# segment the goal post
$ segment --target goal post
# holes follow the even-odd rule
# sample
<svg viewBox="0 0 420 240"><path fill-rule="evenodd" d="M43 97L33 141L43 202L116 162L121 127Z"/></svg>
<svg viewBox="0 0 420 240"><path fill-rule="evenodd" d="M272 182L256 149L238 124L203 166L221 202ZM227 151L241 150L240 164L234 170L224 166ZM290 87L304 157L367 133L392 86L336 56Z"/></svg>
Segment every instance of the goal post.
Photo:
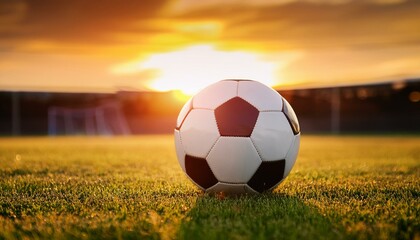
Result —
<svg viewBox="0 0 420 240"><path fill-rule="evenodd" d="M114 102L108 102L92 107L74 107L52 106L48 109L48 135L52 136L59 135L129 135L131 132L121 108L121 104Z"/></svg>

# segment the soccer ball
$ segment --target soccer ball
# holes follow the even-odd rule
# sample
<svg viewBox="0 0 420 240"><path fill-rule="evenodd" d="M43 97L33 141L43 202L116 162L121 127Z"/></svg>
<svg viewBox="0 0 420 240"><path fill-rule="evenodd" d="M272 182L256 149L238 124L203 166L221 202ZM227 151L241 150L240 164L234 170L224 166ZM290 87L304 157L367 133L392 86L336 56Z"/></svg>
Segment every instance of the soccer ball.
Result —
<svg viewBox="0 0 420 240"><path fill-rule="evenodd" d="M223 80L207 87L194 96L184 105L179 114L174 132L176 152L180 166L189 178L199 187L205 191L211 193L239 194L246 193L259 193L274 189L290 172L296 160L300 143L300 127L296 116L290 104L277 92L259 82L248 80Z"/></svg>

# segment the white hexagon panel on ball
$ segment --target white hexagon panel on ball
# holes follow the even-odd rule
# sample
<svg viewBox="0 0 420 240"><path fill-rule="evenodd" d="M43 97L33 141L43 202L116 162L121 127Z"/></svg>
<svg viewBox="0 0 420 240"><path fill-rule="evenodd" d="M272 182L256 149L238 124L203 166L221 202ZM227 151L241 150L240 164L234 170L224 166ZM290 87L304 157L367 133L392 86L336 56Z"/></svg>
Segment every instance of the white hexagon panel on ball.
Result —
<svg viewBox="0 0 420 240"><path fill-rule="evenodd" d="M185 172L185 153L184 148L182 145L181 138L180 134L178 130L174 130L175 142L175 146L177 158L180 165L184 172Z"/></svg>
<svg viewBox="0 0 420 240"><path fill-rule="evenodd" d="M181 126L187 115L192 109L192 98L190 98L184 105L181 110L177 118L176 129L179 129Z"/></svg>
<svg viewBox="0 0 420 240"><path fill-rule="evenodd" d="M185 119L179 131L180 131L181 140L186 154L197 157L205 158L216 141L220 137L216 122L213 110L199 109L192 109Z"/></svg>
<svg viewBox="0 0 420 240"><path fill-rule="evenodd" d="M280 160L285 158L292 143L294 139L294 135L292 131L291 127L288 121L283 112L260 112L254 129L252 133L251 138L263 161L271 161Z"/></svg>
<svg viewBox="0 0 420 240"><path fill-rule="evenodd" d="M202 90L194 96L193 101L193 108L214 109L221 105L223 103L236 96L237 92L237 88L238 82L236 81L220 81L209 86Z"/></svg>
<svg viewBox="0 0 420 240"><path fill-rule="evenodd" d="M300 132L300 126L296 115L293 109L286 99L283 98L283 112L290 122L292 129L295 135L299 134Z"/></svg>
<svg viewBox="0 0 420 240"><path fill-rule="evenodd" d="M287 176L290 172L294 165L296 161L299 150L300 144L300 132L299 134L294 136L293 142L291 146L285 159L286 159L285 169L284 171L284 175Z"/></svg>
<svg viewBox="0 0 420 240"><path fill-rule="evenodd" d="M249 138L235 137L220 137L212 149L207 157L207 161L215 176L220 182L231 183L247 183L261 164L261 160L257 152Z"/></svg>
<svg viewBox="0 0 420 240"><path fill-rule="evenodd" d="M280 94L274 90L259 82L253 81L239 81L238 88L238 96L244 99L250 103L254 106L260 111L281 111L283 106L282 98Z"/></svg>

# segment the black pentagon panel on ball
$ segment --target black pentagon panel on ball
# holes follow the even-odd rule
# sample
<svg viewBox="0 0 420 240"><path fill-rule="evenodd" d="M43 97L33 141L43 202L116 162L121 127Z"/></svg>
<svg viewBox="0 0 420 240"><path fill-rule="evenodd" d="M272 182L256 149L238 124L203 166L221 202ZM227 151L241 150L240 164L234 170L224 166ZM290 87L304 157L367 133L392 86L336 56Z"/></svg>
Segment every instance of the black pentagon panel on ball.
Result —
<svg viewBox="0 0 420 240"><path fill-rule="evenodd" d="M268 190L273 187L283 179L285 166L285 160L278 160L276 161L268 161L262 162L260 166L254 174L252 178L248 181L247 185L256 191L261 192Z"/></svg>
<svg viewBox="0 0 420 240"><path fill-rule="evenodd" d="M283 98L283 113L284 113L292 128L294 135L297 135L299 132L300 134L300 127L298 122L297 117L293 109L289 103Z"/></svg>
<svg viewBox="0 0 420 240"><path fill-rule="evenodd" d="M218 183L218 181L214 175L207 162L206 159L202 158L194 157L195 156L186 155L185 158L185 169L187 174L192 180L203 188L206 189Z"/></svg>
<svg viewBox="0 0 420 240"><path fill-rule="evenodd" d="M215 109L215 115L218 128L221 136L229 136L248 137L251 135L258 117L259 113L258 109L243 99L239 97L234 97L221 105Z"/></svg>

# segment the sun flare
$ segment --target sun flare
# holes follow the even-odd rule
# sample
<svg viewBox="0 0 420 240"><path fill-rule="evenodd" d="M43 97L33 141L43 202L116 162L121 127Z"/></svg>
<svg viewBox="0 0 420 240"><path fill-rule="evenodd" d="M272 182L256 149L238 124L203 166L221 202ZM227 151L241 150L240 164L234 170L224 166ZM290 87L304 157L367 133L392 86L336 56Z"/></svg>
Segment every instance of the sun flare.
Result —
<svg viewBox="0 0 420 240"><path fill-rule="evenodd" d="M155 77L148 85L150 89L158 91L167 91L176 90L181 91L186 94L191 95L208 85L223 79L251 79L259 81L267 85L272 86L275 82L276 63L263 60L261 56L256 53L241 51L224 51L216 49L210 45L197 45L175 51L165 53L155 54L141 62L136 62L129 64L120 65L113 69L115 73L124 74L136 73L145 71L156 70L157 73Z"/></svg>

